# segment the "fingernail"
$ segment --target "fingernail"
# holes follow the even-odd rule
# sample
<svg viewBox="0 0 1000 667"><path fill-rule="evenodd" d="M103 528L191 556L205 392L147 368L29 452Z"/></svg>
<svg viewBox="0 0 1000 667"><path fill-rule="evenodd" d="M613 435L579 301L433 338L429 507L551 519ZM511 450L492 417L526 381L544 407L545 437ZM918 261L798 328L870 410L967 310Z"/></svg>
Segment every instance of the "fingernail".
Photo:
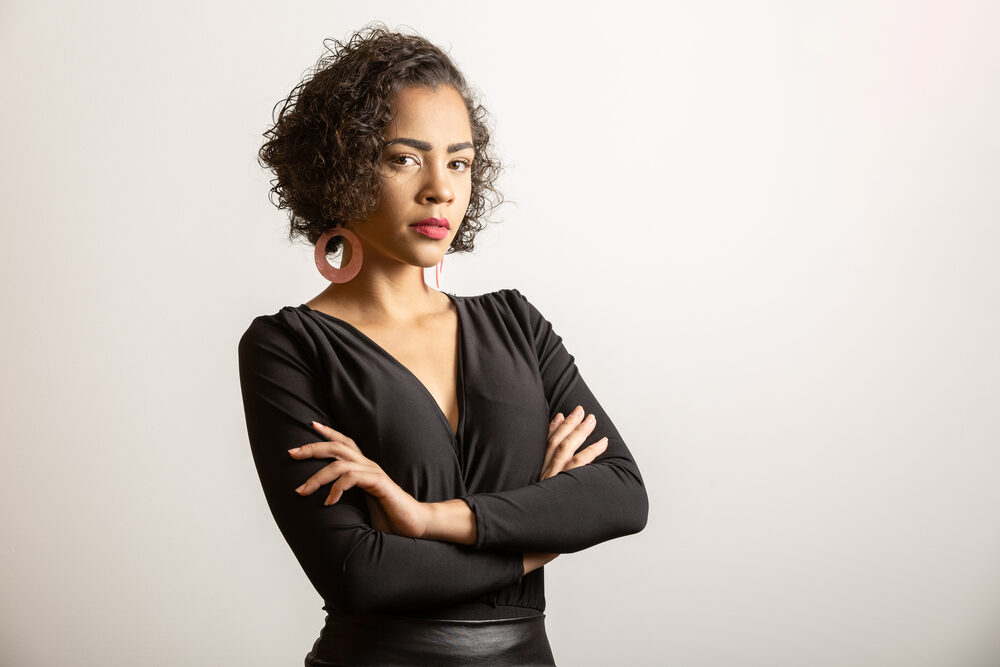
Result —
<svg viewBox="0 0 1000 667"><path fill-rule="evenodd" d="M558 413L553 419L551 423L555 424L559 422L563 419L562 413Z"/></svg>
<svg viewBox="0 0 1000 667"><path fill-rule="evenodd" d="M595 423L596 419L592 413L591 415L589 415L585 421L586 424L591 424Z"/></svg>
<svg viewBox="0 0 1000 667"><path fill-rule="evenodd" d="M608 443L608 439L609 438L605 437L599 441L599 448L603 450L604 449L606 449Z"/></svg>
<svg viewBox="0 0 1000 667"><path fill-rule="evenodd" d="M290 452L288 453L294 453L292 454L299 452L300 448L301 447L297 447L295 448L287 450Z"/></svg>
<svg viewBox="0 0 1000 667"><path fill-rule="evenodd" d="M572 411L571 416L578 417L583 415L583 410L581 406L578 406Z"/></svg>
<svg viewBox="0 0 1000 667"><path fill-rule="evenodd" d="M302 490L305 488L305 484L304 484L299 487L295 489L296 492L301 494Z"/></svg>
<svg viewBox="0 0 1000 667"><path fill-rule="evenodd" d="M315 427L323 427L325 426L315 421L312 421L312 425Z"/></svg>

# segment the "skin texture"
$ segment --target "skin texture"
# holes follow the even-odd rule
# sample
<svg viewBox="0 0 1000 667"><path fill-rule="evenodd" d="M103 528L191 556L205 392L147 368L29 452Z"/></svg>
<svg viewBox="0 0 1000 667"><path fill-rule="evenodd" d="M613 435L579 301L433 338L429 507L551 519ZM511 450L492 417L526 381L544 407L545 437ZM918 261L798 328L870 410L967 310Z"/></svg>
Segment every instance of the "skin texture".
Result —
<svg viewBox="0 0 1000 667"><path fill-rule="evenodd" d="M393 101L394 120L383 135L388 141L401 138L420 142L420 147L396 142L386 147L381 168L382 186L378 206L366 220L346 225L358 235L365 258L358 276L346 283L332 284L306 304L313 308L337 315L376 337L384 331L387 348L390 334L412 342L429 331L441 341L447 330L453 338L455 323L448 323L451 303L446 296L424 284L423 269L441 262L468 208L472 187L469 167L475 158L472 141L468 112L459 93L449 85L436 88L411 87L401 90ZM420 503L389 478L351 438L323 424L312 424L321 440L288 450L293 459L327 458L333 461L295 490L302 495L309 495L330 483L326 504L336 503L345 490L356 486L366 491L373 528L398 535L472 545L476 540L475 516L466 502L460 499L431 503ZM565 420L560 413L550 426L541 480L594 460L607 446L602 440L577 452L597 423L587 421L583 406L578 406ZM452 226L443 239L432 239L415 232L409 225L428 217L447 218ZM526 574L555 558L557 554L526 553L523 560ZM346 243L342 265L350 260L352 249Z"/></svg>
<svg viewBox="0 0 1000 667"><path fill-rule="evenodd" d="M333 284L307 304L313 308L336 312L344 319L374 328L413 328L430 315L447 307L447 297L425 285L422 271L441 262L469 205L472 186L469 166L476 155L471 147L449 154L447 146L472 142L471 127L464 102L458 92L449 85L435 88L407 87L398 93L392 104L395 119L383 134L387 141L399 138L411 138L430 144L431 151L397 143L386 147L381 168L382 188L376 209L366 220L347 223L347 227L358 236L363 248L364 260L359 274L347 283ZM448 235L441 239L431 239L412 230L409 225L428 217L446 218L451 225ZM341 267L351 260L352 252L349 244L345 244Z"/></svg>
<svg viewBox="0 0 1000 667"><path fill-rule="evenodd" d="M411 87L402 89L392 105L396 119L384 136L389 142L398 139L415 139L430 145L430 151L403 143L394 143L385 149L381 166L382 186L377 207L364 224L350 226L364 242L366 262L373 261L373 268L384 269L427 267L438 263L454 237L468 207L471 194L471 165L475 156L467 110L459 93L448 85L434 89ZM447 218L451 225L448 235L439 241L415 234L408 226L426 217ZM457 151L448 151L448 146L466 146Z"/></svg>

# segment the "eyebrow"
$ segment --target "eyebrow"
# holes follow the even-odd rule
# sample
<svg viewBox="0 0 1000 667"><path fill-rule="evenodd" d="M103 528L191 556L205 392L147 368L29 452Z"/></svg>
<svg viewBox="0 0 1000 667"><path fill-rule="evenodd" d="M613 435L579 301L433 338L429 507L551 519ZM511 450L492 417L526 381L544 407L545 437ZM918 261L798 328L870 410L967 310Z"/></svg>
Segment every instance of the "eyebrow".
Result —
<svg viewBox="0 0 1000 667"><path fill-rule="evenodd" d="M402 137L393 139L387 142L385 148L393 144L400 143L424 151L432 151L432 146L430 143L415 139ZM447 153L453 153L468 148L474 148L473 144L469 142L454 143L447 146Z"/></svg>

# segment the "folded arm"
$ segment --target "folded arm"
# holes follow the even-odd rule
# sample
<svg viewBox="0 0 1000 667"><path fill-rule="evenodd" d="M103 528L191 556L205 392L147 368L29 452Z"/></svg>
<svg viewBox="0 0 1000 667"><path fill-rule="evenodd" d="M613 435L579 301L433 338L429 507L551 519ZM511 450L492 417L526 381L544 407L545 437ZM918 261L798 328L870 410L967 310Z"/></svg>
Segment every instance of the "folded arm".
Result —
<svg viewBox="0 0 1000 667"><path fill-rule="evenodd" d="M287 450L320 439L310 424L314 420L336 427L337 417L330 412L320 384L298 350L295 339L279 324L264 317L255 319L238 344L240 380L250 446L265 497L282 534L320 595L340 610L353 613L416 609L467 601L520 581L525 569L520 552L500 550L484 550L458 544L387 534L372 528L363 490L350 488L335 505L323 506L325 493L302 497L293 490L329 462L322 460L294 460Z"/></svg>
<svg viewBox="0 0 1000 667"><path fill-rule="evenodd" d="M578 404L598 420L588 442L608 437L607 450L591 463L561 472L553 477L517 489L501 492L471 494L463 498L475 516L477 548L564 553L575 552L610 539L638 532L647 524L648 500L642 477L632 456L613 423L581 376L572 355L566 350L561 338L536 308L518 290L509 290L509 301L522 322L534 348L551 418L560 412L567 416Z"/></svg>

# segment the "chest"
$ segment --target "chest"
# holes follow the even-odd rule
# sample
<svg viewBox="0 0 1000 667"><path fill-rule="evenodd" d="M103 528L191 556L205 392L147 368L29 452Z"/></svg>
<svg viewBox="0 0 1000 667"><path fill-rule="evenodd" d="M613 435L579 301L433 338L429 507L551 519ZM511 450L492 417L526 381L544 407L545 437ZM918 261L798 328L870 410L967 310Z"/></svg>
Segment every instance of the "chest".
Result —
<svg viewBox="0 0 1000 667"><path fill-rule="evenodd" d="M394 481L422 502L450 499L468 492L495 491L518 488L537 481L547 444L549 408L532 343L517 324L498 313L469 307L417 330L365 326L325 321L322 339L331 345L326 364L332 414L337 414L343 431L355 439L366 456L377 462Z"/></svg>
<svg viewBox="0 0 1000 667"><path fill-rule="evenodd" d="M422 326L404 329L367 328L361 331L410 373L427 391L449 423L452 433L457 433L460 415L459 396L459 324L456 312L449 312Z"/></svg>

